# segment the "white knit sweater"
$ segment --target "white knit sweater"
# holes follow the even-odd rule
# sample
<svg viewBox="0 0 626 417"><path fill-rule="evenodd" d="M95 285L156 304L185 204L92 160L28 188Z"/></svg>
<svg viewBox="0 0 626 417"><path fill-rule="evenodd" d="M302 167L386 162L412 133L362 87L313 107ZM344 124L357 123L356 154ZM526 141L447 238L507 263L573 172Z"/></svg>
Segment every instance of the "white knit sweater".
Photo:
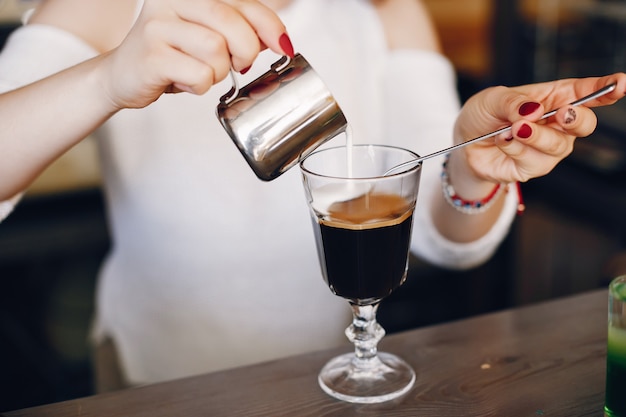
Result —
<svg viewBox="0 0 626 417"><path fill-rule="evenodd" d="M97 133L113 243L113 247L102 269L97 294L96 336L111 335L117 344L128 377L135 383L154 382L344 344L349 349L342 330L350 323L347 302L332 295L321 278L311 224L297 167L270 183L258 181L214 116L218 98L230 89L230 80L225 80L201 97L184 94L164 96L146 109L121 111ZM346 114L357 143L384 143L407 147L423 155L452 144L452 127L458 108L453 68L444 57L430 52L388 51L377 14L367 0L297 0L280 14L286 24L296 51L303 54L325 81ZM516 196L510 192L503 215L486 237L466 245L446 241L435 229L428 211L433 195L441 191L439 176L442 160L435 159L425 162L415 219L412 251L439 266L468 267L489 258L506 234L515 212ZM79 39L51 27L31 25L16 31L0 56L0 89L10 89L92 56L95 52ZM249 73L241 77L241 84L267 70L278 57L265 51Z"/></svg>

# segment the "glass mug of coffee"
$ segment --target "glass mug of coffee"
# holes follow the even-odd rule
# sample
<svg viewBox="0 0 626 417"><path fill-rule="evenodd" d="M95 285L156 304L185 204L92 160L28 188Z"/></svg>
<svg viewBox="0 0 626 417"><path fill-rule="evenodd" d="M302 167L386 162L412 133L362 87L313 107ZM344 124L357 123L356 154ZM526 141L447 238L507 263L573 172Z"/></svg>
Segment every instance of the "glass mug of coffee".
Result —
<svg viewBox="0 0 626 417"><path fill-rule="evenodd" d="M421 164L411 165L390 175L384 175L389 168L418 157L415 153L401 148L379 145L352 145L315 151L300 164L305 191L311 214L322 275L332 293L348 300L353 312L353 322L346 330L347 337L354 345L354 352L341 355L329 361L319 373L318 382L325 392L340 400L357 403L377 403L397 398L410 390L416 380L415 372L404 360L390 353L377 351L377 345L386 332L376 321L376 313L379 303L403 283L406 277L413 219L421 172Z"/></svg>
<svg viewBox="0 0 626 417"><path fill-rule="evenodd" d="M297 54L292 58L285 56L273 64L270 70L245 86L239 89L235 73L231 71L233 86L229 92L220 98L216 111L219 120L258 178L265 181L273 180L302 160L320 145L342 132L346 131L347 121L340 107L322 80L302 55Z"/></svg>

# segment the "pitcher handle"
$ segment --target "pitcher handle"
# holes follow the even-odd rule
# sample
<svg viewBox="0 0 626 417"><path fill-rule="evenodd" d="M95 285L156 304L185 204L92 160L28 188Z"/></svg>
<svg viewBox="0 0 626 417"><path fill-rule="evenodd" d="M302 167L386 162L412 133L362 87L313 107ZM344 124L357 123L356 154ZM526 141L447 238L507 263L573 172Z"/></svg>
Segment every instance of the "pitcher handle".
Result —
<svg viewBox="0 0 626 417"><path fill-rule="evenodd" d="M230 77L232 82L232 86L230 90L220 98L220 102L225 104L229 104L238 94L239 92L239 88L236 75L232 68L230 70Z"/></svg>
<svg viewBox="0 0 626 417"><path fill-rule="evenodd" d="M230 77L232 82L232 86L230 90L224 95L220 98L220 102L228 105L232 100L238 96L239 92L239 86L235 72L231 67L230 72ZM279 73L290 65L292 60L289 56L283 56L282 58L275 62L271 65L271 69L277 73Z"/></svg>

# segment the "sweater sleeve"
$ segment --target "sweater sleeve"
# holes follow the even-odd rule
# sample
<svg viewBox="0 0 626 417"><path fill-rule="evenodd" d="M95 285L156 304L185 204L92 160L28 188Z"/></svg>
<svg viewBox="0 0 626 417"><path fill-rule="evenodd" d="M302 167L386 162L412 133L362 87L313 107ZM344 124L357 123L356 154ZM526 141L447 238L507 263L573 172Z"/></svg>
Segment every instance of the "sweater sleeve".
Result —
<svg viewBox="0 0 626 417"><path fill-rule="evenodd" d="M449 61L440 54L427 51L401 50L389 52L385 74L386 84L384 89L385 119L387 132L395 143L413 150L422 156L453 145L453 127L460 108L454 69ZM511 190L507 193L505 206L499 218L487 234L475 241L467 243L456 243L442 236L434 225L431 213L436 193L442 193L440 175L442 167L443 156L424 160L412 237L412 251L418 256L435 265L452 269L465 269L477 266L487 261L494 253L508 233L516 212L517 204L517 194Z"/></svg>
<svg viewBox="0 0 626 417"><path fill-rule="evenodd" d="M52 26L34 24L22 26L14 31L9 37L0 55L0 94L33 82L93 57L98 53L79 38L67 32ZM0 222L8 216L20 199L21 193L6 201L0 201Z"/></svg>
<svg viewBox="0 0 626 417"><path fill-rule="evenodd" d="M33 82L91 58L97 55L97 51L78 37L68 32L53 26L37 24L28 24L17 29L9 36L0 56L0 92L8 91Z"/></svg>
<svg viewBox="0 0 626 417"><path fill-rule="evenodd" d="M2 222L13 210L18 201L21 199L21 193L8 200L2 201L0 201L0 222Z"/></svg>

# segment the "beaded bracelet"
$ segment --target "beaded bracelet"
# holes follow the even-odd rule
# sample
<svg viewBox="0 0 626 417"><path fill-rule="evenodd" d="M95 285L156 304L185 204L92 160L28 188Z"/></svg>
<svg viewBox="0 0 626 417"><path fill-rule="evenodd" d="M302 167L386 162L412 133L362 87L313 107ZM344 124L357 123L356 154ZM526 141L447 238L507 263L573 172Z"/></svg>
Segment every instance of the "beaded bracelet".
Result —
<svg viewBox="0 0 626 417"><path fill-rule="evenodd" d="M490 208L494 203L499 195L509 187L502 184L496 184L492 190L485 198L478 200L468 200L464 199L457 194L454 188L449 182L448 166L449 154L445 158L441 175L442 189L445 200L453 207L459 211L468 214L479 214L484 212Z"/></svg>

